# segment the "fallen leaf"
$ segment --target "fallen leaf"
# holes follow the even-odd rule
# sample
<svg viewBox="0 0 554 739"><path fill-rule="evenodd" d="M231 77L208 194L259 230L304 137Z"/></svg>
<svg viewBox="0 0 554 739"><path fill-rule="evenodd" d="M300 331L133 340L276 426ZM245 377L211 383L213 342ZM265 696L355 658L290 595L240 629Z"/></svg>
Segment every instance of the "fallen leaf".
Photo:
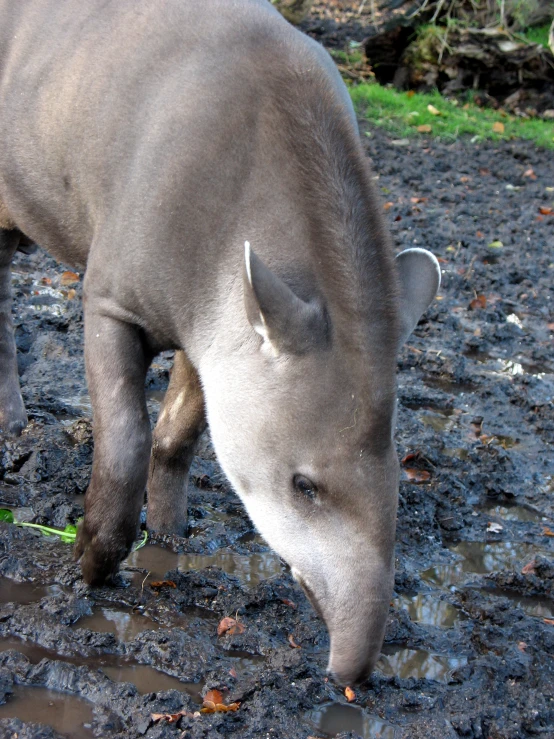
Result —
<svg viewBox="0 0 554 739"><path fill-rule="evenodd" d="M409 98L411 98L415 95L415 91L414 90L410 90L406 92L406 96Z"/></svg>
<svg viewBox="0 0 554 739"><path fill-rule="evenodd" d="M422 124L417 127L417 131L421 133L429 133L433 130L432 129L431 125L427 124Z"/></svg>
<svg viewBox="0 0 554 739"><path fill-rule="evenodd" d="M193 714L184 710L173 714L165 713L152 713L151 716L152 721L156 723L162 720L164 720L169 723L175 723L182 717L193 717Z"/></svg>
<svg viewBox="0 0 554 739"><path fill-rule="evenodd" d="M479 171L480 175L485 176L490 175L490 170L486 168L481 168Z"/></svg>
<svg viewBox="0 0 554 739"><path fill-rule="evenodd" d="M348 702L352 702L355 700L356 696L354 690L348 686L347 686L344 691L345 696Z"/></svg>
<svg viewBox="0 0 554 739"><path fill-rule="evenodd" d="M503 248L503 242L502 242L499 240L495 240L491 242L488 245L489 248L493 248L498 249Z"/></svg>
<svg viewBox="0 0 554 739"><path fill-rule="evenodd" d="M289 599L285 598L283 598L281 599L284 604L294 609L298 608L297 607L297 604L293 601Z"/></svg>
<svg viewBox="0 0 554 739"><path fill-rule="evenodd" d="M545 618L543 619L544 623L551 625L554 625L554 619Z"/></svg>
<svg viewBox="0 0 554 739"><path fill-rule="evenodd" d="M470 181L472 179L468 176L462 176L461 175L460 180L462 183L466 183Z"/></svg>
<svg viewBox="0 0 554 739"><path fill-rule="evenodd" d="M217 629L217 635L220 636L228 632L231 635L242 634L245 630L245 626L232 617L224 617L220 622Z"/></svg>
<svg viewBox="0 0 554 739"><path fill-rule="evenodd" d="M203 706L200 710L200 713L207 713L209 714L218 712L222 712L237 711L241 704L237 702L227 705L220 703L215 703L212 701L208 701L204 700Z"/></svg>
<svg viewBox="0 0 554 739"><path fill-rule="evenodd" d="M235 669L236 668L231 668L229 671L230 676L234 678L237 678L237 673Z"/></svg>
<svg viewBox="0 0 554 739"><path fill-rule="evenodd" d="M297 649L301 648L301 646L294 641L293 635L289 635L288 638L289 643L291 647Z"/></svg>
<svg viewBox="0 0 554 739"><path fill-rule="evenodd" d="M216 710L214 702L204 700L202 707L200 710L201 713L215 713Z"/></svg>
<svg viewBox="0 0 554 739"><path fill-rule="evenodd" d="M76 294L76 290L72 288L67 291L67 296L66 296L68 300L72 300L75 296Z"/></svg>
<svg viewBox="0 0 554 739"><path fill-rule="evenodd" d="M482 309L486 308L487 300L485 295L478 295L470 302L469 307L472 310Z"/></svg>
<svg viewBox="0 0 554 739"><path fill-rule="evenodd" d="M429 480L431 476L429 471L415 468L404 468L404 472L408 480L415 483L421 483L425 482Z"/></svg>
<svg viewBox="0 0 554 739"><path fill-rule="evenodd" d="M387 211L394 205L394 203L389 201L389 202L384 203L383 208L386 212Z"/></svg>
<svg viewBox="0 0 554 739"><path fill-rule="evenodd" d="M539 212L543 215L554 215L554 209L551 207L543 206L545 207L539 207Z"/></svg>
<svg viewBox="0 0 554 739"><path fill-rule="evenodd" d="M79 282L79 276L76 272L66 271L62 273L60 280L60 286L67 286L72 285Z"/></svg>
<svg viewBox="0 0 554 739"><path fill-rule="evenodd" d="M525 642L521 641L517 644L518 648L521 652L525 652L526 649L528 645Z"/></svg>
<svg viewBox="0 0 554 739"><path fill-rule="evenodd" d="M488 522L487 527L487 532L490 533L499 533L503 530L503 526L500 524L496 522Z"/></svg>
<svg viewBox="0 0 554 739"><path fill-rule="evenodd" d="M503 123L499 121L493 123L492 128L493 132L501 134L503 134L505 130L505 127Z"/></svg>
<svg viewBox="0 0 554 739"><path fill-rule="evenodd" d="M439 116L442 115L441 111L439 111L436 107L431 104L430 103L427 107L427 109L431 114L435 116Z"/></svg>
<svg viewBox="0 0 554 739"><path fill-rule="evenodd" d="M411 197L410 199L413 204L423 203L427 201L429 199L426 197Z"/></svg>
<svg viewBox="0 0 554 739"><path fill-rule="evenodd" d="M219 704L223 703L223 697L222 693L218 690L209 690L204 697L203 702L211 702L215 704Z"/></svg>
<svg viewBox="0 0 554 739"><path fill-rule="evenodd" d="M550 537L554 537L554 531L548 527L545 526L543 529L542 534L544 536Z"/></svg>
<svg viewBox="0 0 554 739"><path fill-rule="evenodd" d="M476 233L477 238L484 238L484 235L479 229Z"/></svg>
<svg viewBox="0 0 554 739"><path fill-rule="evenodd" d="M163 580L159 581L154 581L148 584L153 589L160 589L164 587L177 588L176 583L170 580Z"/></svg>
<svg viewBox="0 0 554 739"><path fill-rule="evenodd" d="M554 331L554 323L549 323L548 322L547 327L549 330L550 331Z"/></svg>
<svg viewBox="0 0 554 739"><path fill-rule="evenodd" d="M45 285L51 285L53 280L47 277L43 277L41 280L41 283Z"/></svg>
<svg viewBox="0 0 554 739"><path fill-rule="evenodd" d="M399 215L397 215L394 219L395 222L401 221L402 219L403 218Z"/></svg>
<svg viewBox="0 0 554 739"><path fill-rule="evenodd" d="M536 176L534 172L533 168L528 168L523 174L524 177L528 177L532 179L536 179Z"/></svg>

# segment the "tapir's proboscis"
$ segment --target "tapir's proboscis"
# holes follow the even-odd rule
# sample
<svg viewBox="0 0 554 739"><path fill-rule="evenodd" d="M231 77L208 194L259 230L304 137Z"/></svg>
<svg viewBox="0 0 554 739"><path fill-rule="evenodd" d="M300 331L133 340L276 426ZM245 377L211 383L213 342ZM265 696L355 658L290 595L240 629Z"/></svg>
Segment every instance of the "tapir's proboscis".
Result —
<svg viewBox="0 0 554 739"><path fill-rule="evenodd" d="M11 314L10 261L21 243L37 242L59 260L84 270L85 365L93 410L94 458L76 549L87 584L99 584L114 575L136 539L146 489L148 529L182 536L186 534L187 480L195 443L208 422L219 462L261 534L282 557L325 622L330 635L329 671L343 684L365 678L380 654L392 589L399 468L393 437L396 398L395 371L398 350L436 294L441 277L436 259L423 249L408 249L395 258L347 90L326 51L288 24L265 0L183 2L179 0L0 0L0 422L5 435L21 433L27 421L19 386ZM155 354L176 349L173 371L157 424L151 433L145 398L145 374Z"/></svg>

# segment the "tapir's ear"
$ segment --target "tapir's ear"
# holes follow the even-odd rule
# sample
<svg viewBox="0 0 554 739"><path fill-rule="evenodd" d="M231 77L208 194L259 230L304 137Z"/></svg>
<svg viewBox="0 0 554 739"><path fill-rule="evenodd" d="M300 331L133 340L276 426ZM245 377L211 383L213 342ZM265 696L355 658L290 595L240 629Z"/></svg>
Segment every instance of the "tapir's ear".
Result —
<svg viewBox="0 0 554 739"><path fill-rule="evenodd" d="M435 256L426 250L418 248L411 248L400 253L395 260L400 282L401 322L401 330L399 346L403 344L417 324L421 316L431 303L437 293L441 281L440 266Z"/></svg>
<svg viewBox="0 0 554 739"><path fill-rule="evenodd" d="M322 345L327 341L327 322L324 311L317 301L306 302L296 296L294 292L258 258L250 246L249 242L245 242L245 256L243 276L243 283L245 307L248 319L253 328L264 340L264 344L276 355L283 352L297 354Z"/></svg>

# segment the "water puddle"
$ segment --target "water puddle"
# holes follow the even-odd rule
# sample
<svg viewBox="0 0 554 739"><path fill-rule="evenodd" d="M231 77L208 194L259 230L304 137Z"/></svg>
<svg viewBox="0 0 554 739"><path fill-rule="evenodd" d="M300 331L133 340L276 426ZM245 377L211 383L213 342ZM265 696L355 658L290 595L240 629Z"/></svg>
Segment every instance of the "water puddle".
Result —
<svg viewBox="0 0 554 739"><path fill-rule="evenodd" d="M99 669L114 682L129 682L136 686L139 693L143 694L173 689L189 694L197 703L202 703L202 684L182 682L177 678L168 675L150 666L134 663L116 655L102 655L94 657L77 657L73 658L59 655L55 652L25 641L14 638L2 638L0 642L0 653L12 650L24 655L34 664L38 664L41 660L46 659L60 661L79 666L84 664L91 669Z"/></svg>
<svg viewBox="0 0 554 739"><path fill-rule="evenodd" d="M144 694L169 690L174 690L187 693L198 703L202 703L202 684L181 682L178 678L167 675L151 667L137 664L101 665L102 672L115 682L126 682L134 684L140 694Z"/></svg>
<svg viewBox="0 0 554 739"><path fill-rule="evenodd" d="M39 601L45 596L58 594L62 592L62 588L57 585L40 585L30 582L18 582L5 577L0 577L0 603L15 603L25 605Z"/></svg>
<svg viewBox="0 0 554 739"><path fill-rule="evenodd" d="M434 680L444 682L448 681L451 672L467 663L467 658L433 654L427 651L384 646L382 654L377 664L377 668L385 675L391 677L395 676L404 679L412 678Z"/></svg>
<svg viewBox="0 0 554 739"><path fill-rule="evenodd" d="M395 739L397 732L395 727L378 717L366 714L362 709L356 706L336 703L328 703L316 707L305 715L307 720L317 731L323 737L334 737L338 734L345 732L352 732L366 739Z"/></svg>
<svg viewBox="0 0 554 739"><path fill-rule="evenodd" d="M61 734L73 739L91 739L94 735L90 727L92 720L92 705L84 700L71 695L38 687L14 686L13 691L6 704L0 706L0 719L7 718L18 718L23 721L41 723L52 727Z"/></svg>
<svg viewBox="0 0 554 739"><path fill-rule="evenodd" d="M499 517L508 521L535 522L545 521L547 519L542 516L541 512L536 510L529 506L515 504L505 503L501 505L492 501L488 501L483 504L482 509L490 515Z"/></svg>
<svg viewBox="0 0 554 739"><path fill-rule="evenodd" d="M510 359L494 357L487 352L469 350L463 355L481 364L491 365L490 374L516 376L525 374L540 378L544 377L545 375L554 373L554 368L546 363L532 362L518 356ZM508 321L518 324L516 320L510 321L508 316Z"/></svg>
<svg viewBox="0 0 554 739"><path fill-rule="evenodd" d="M491 542L473 542L463 541L448 546L450 551L459 555L462 559L454 563L436 565L422 572L421 576L424 581L439 587L449 588L464 580L471 574L478 575L488 574L496 571L509 570L521 571L522 567L538 554L542 554L548 557L552 557L553 551L541 549L531 544L507 541Z"/></svg>
<svg viewBox="0 0 554 739"><path fill-rule="evenodd" d="M457 458L462 460L466 460L469 456L469 452L467 449L460 447L446 447L441 451L447 456L453 458Z"/></svg>
<svg viewBox="0 0 554 739"><path fill-rule="evenodd" d="M439 599L436 593L421 593L414 596L402 595L394 599L394 604L396 608L403 608L407 610L411 620L414 622L444 628L450 628L456 625L465 618L464 614L458 609L446 601Z"/></svg>
<svg viewBox="0 0 554 739"><path fill-rule="evenodd" d="M147 545L129 556L124 564L143 570L150 573L149 579L161 580L169 569L177 569L181 572L192 570L200 570L209 566L216 566L224 571L237 577L246 585L252 588L271 576L281 574L284 570L284 566L277 554L272 551L243 555L224 549L210 555L186 554L178 554L157 545ZM144 579L144 575L138 573L133 579L136 585Z"/></svg>
<svg viewBox="0 0 554 739"><path fill-rule="evenodd" d="M83 617L76 622L75 627L103 633L112 633L121 641L131 641L139 634L147 630L157 630L161 628L160 624L155 622L138 612L125 611L102 607L91 615Z"/></svg>
<svg viewBox="0 0 554 739"><path fill-rule="evenodd" d="M419 417L423 424L430 427L435 431L439 433L443 433L449 431L455 424L459 413L455 413L453 409L449 410L424 410L419 413Z"/></svg>
<svg viewBox="0 0 554 739"><path fill-rule="evenodd" d="M550 619L554 618L554 601L548 599L544 597L534 596L524 596L498 588L485 588L484 591L488 594L506 598L512 602L515 607L519 607L528 615L540 618L546 618Z"/></svg>

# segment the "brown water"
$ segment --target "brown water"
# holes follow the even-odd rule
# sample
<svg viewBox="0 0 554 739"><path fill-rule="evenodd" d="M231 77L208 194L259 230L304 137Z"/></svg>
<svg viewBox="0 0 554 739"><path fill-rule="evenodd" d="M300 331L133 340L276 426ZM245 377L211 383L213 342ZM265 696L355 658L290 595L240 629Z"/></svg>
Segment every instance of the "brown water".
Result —
<svg viewBox="0 0 554 739"><path fill-rule="evenodd" d="M211 555L185 554L177 554L158 545L147 545L130 555L123 564L143 570L145 574L137 573L133 578L135 584L140 584L144 579L146 572L150 573L148 580L159 580L163 578L166 572L172 569L177 569L181 572L192 570L200 570L209 566L216 566L228 573L236 576L246 585L252 588L273 575L282 574L284 566L279 557L272 551L242 555L227 549L223 549Z"/></svg>
<svg viewBox="0 0 554 739"><path fill-rule="evenodd" d="M62 592L62 588L57 585L40 585L30 582L18 582L5 577L0 577L0 603L15 603L24 605L39 601L44 597L48 595L54 595Z"/></svg>
<svg viewBox="0 0 554 739"><path fill-rule="evenodd" d="M436 593L420 593L413 596L401 595L394 599L394 604L396 608L405 608L408 612L411 620L414 622L445 628L449 628L456 625L465 618L464 614L458 609L447 602L438 598Z"/></svg>
<svg viewBox="0 0 554 739"><path fill-rule="evenodd" d="M540 522L547 519L542 516L541 512L536 510L529 506L505 503L501 505L493 501L484 503L482 509L491 515L499 517L508 521Z"/></svg>
<svg viewBox="0 0 554 739"><path fill-rule="evenodd" d="M329 703L316 707L304 716L310 724L317 730L318 736L333 737L342 732L354 732L365 739L395 739L398 733L394 726L375 716L367 715L358 706L336 703Z"/></svg>
<svg viewBox="0 0 554 739"><path fill-rule="evenodd" d="M533 596L524 596L502 589L494 589L486 588L485 590L487 593L506 598L512 602L515 607L519 607L528 615L541 618L554 618L554 601L545 597Z"/></svg>
<svg viewBox="0 0 554 739"><path fill-rule="evenodd" d="M384 646L382 654L377 664L377 669L386 675L391 677L395 676L405 679L410 678L434 680L443 682L447 681L451 672L467 663L467 658L433 654L425 650L418 650Z"/></svg>
<svg viewBox="0 0 554 739"><path fill-rule="evenodd" d="M0 719L7 718L18 718L23 721L40 723L53 727L56 731L70 739L90 739L94 736L90 728L92 717L92 707L90 703L77 697L40 687L34 687L14 686L13 691L6 704L0 706Z"/></svg>
<svg viewBox="0 0 554 739"><path fill-rule="evenodd" d="M122 610L112 608L102 607L96 610L92 615L84 617L74 624L76 628L90 629L92 631L104 633L111 633L117 636L118 640L123 641L131 641L139 634L147 630L157 630L161 628L160 624L156 623L139 612Z"/></svg>

